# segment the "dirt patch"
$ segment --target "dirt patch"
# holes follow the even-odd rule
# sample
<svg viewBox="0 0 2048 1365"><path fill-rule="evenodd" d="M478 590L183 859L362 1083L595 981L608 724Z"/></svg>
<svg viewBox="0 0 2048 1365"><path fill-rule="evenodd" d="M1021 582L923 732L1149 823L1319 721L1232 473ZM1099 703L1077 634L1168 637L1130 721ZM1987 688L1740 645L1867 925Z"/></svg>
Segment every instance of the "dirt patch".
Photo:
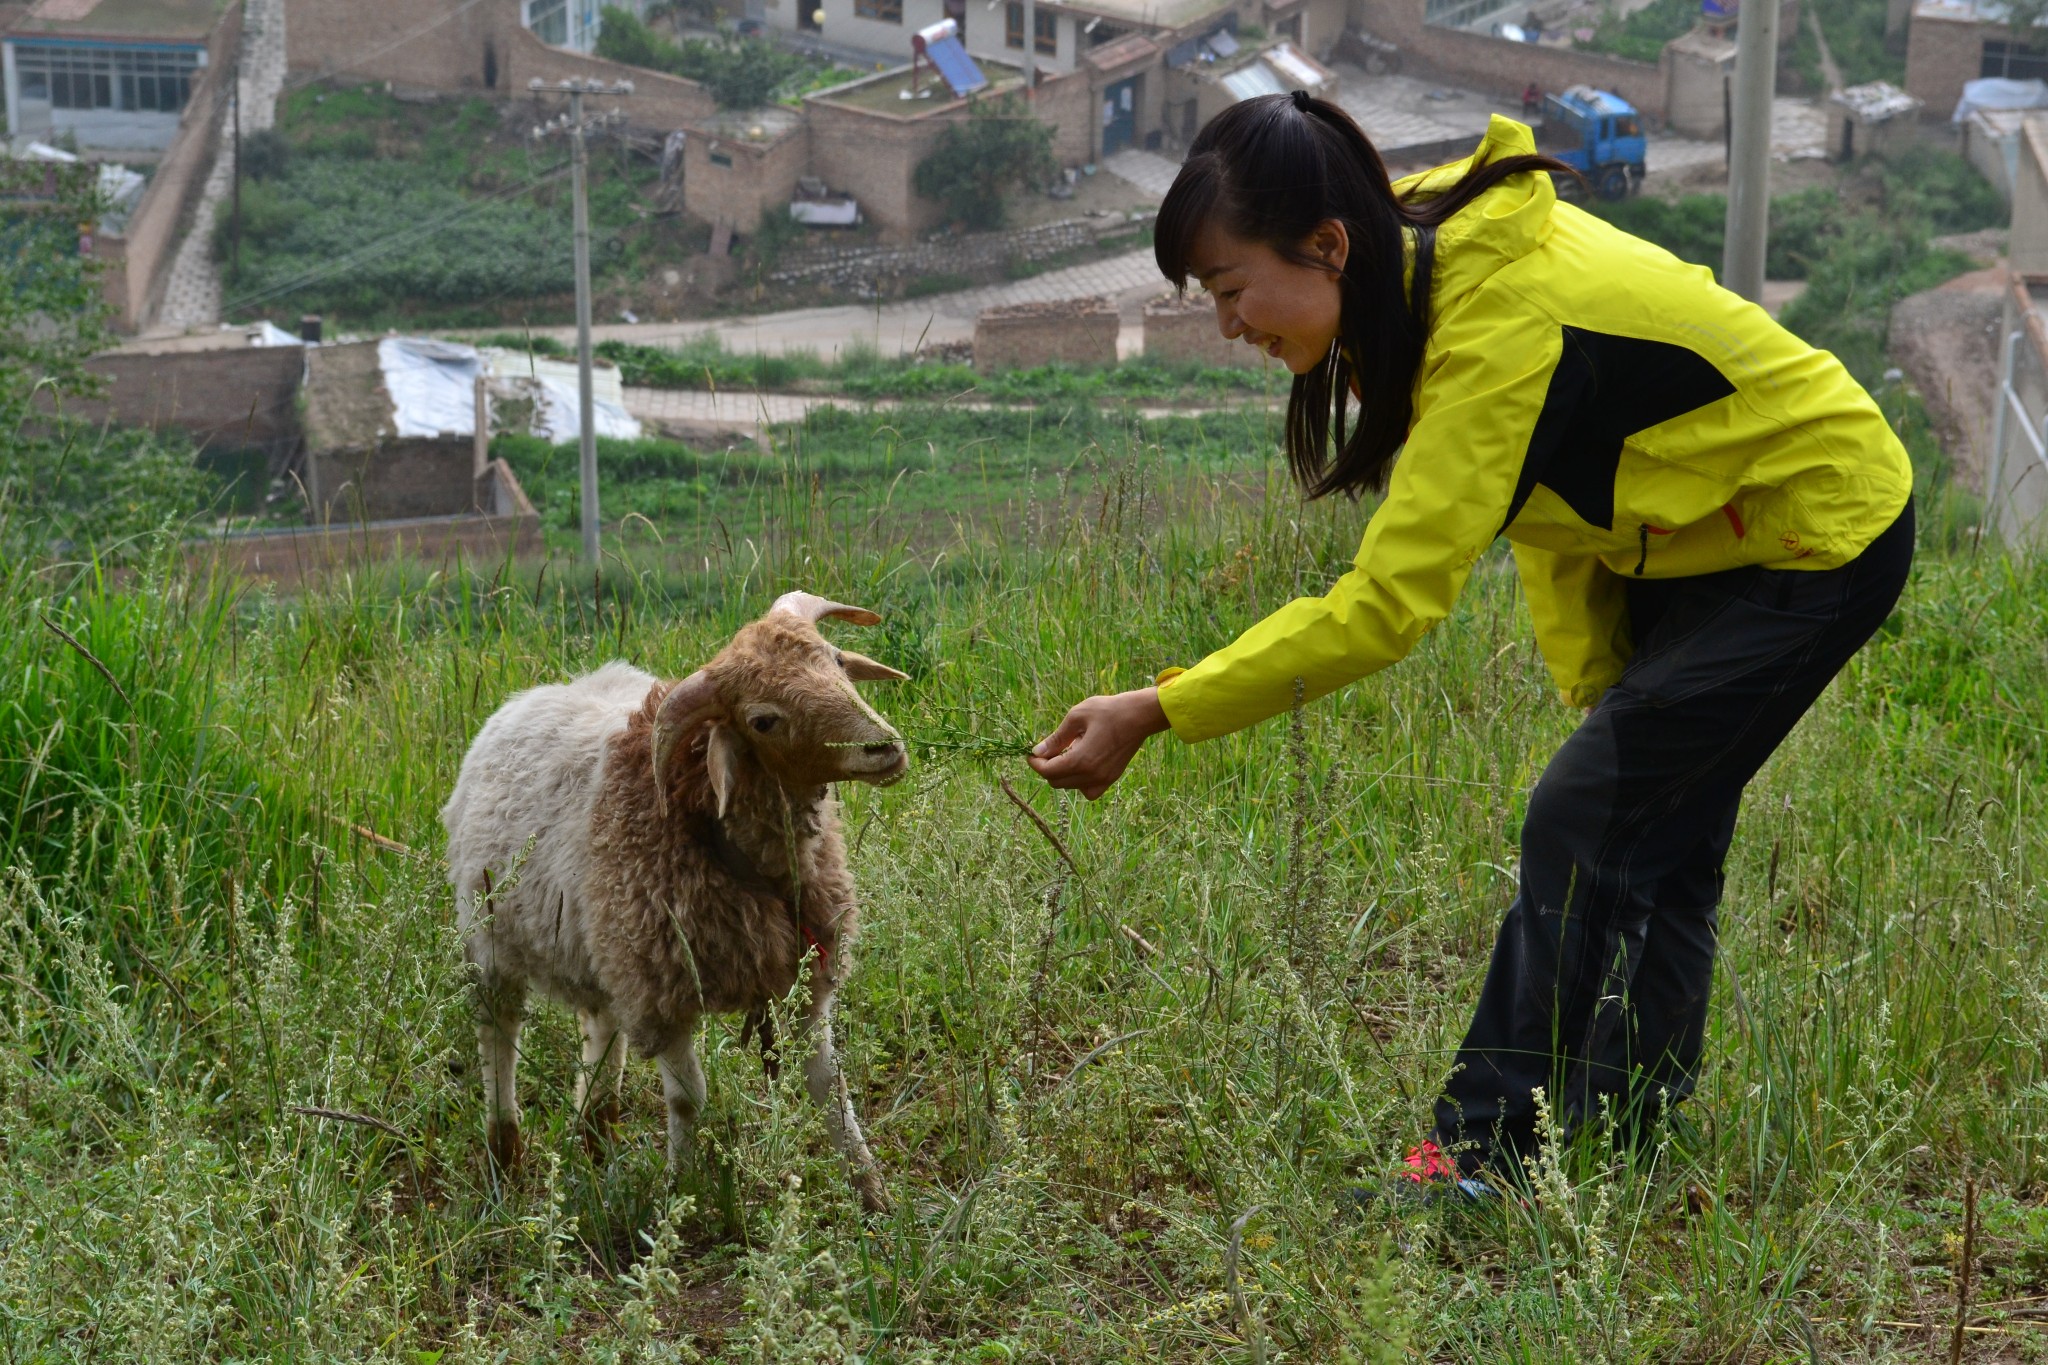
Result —
<svg viewBox="0 0 2048 1365"><path fill-rule="evenodd" d="M1890 322L1889 345L1891 356L1923 398L1959 483L1980 492L1988 459L1998 363L1998 335L2006 277L2002 265L1962 275L1941 286L1903 299L1894 307Z"/></svg>

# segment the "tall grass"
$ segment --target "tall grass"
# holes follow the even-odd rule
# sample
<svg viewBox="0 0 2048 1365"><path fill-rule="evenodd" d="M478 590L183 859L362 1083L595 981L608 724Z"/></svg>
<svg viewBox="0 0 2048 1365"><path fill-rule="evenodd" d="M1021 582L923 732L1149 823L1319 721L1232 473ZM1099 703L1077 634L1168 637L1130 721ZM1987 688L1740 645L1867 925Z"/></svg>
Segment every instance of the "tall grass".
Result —
<svg viewBox="0 0 2048 1365"><path fill-rule="evenodd" d="M2048 959L2039 930L2048 736L2048 572L1983 550L1925 553L1902 608L1755 783L1732 858L1707 1076L1652 1153L1629 1161L1560 1146L1538 1176L1539 1199L1484 1211L1356 1209L1346 1190L1383 1172L1423 1129L1508 896L1522 795L1573 720L1554 704L1504 555L1487 556L1455 613L1406 664L1277 723L1199 747L1157 742L1103 803L1059 798L984 751L924 764L898 788L843 793L868 926L840 1016L850 1080L899 1201L893 1218L863 1225L811 1108L720 1025L707 1039L707 1138L723 1159L666 1183L653 1068L633 1064L619 1142L590 1158L567 1111L576 1032L562 1010L538 1007L528 1033L530 1165L506 1183L485 1168L472 1031L434 815L476 726L513 690L623 656L668 673L690 668L780 590L797 585L883 609L882 628L832 628L914 675L873 697L910 736L1042 733L1072 700L1192 659L1349 562L1364 511L1298 505L1256 465L1194 462L1106 432L1085 501L1044 482L936 540L925 515L798 476L759 486L724 538L636 548L602 575L479 566L366 575L292 598L159 563L123 582L5 569L0 649L11 683L0 758L7 876L0 889L0 1342L5 1359L580 1360L1919 1360L1951 1322L1963 1173L1984 1187L1974 1340L2019 1352L2048 1272L2043 1111ZM1005 775L1044 824L1003 797Z"/></svg>

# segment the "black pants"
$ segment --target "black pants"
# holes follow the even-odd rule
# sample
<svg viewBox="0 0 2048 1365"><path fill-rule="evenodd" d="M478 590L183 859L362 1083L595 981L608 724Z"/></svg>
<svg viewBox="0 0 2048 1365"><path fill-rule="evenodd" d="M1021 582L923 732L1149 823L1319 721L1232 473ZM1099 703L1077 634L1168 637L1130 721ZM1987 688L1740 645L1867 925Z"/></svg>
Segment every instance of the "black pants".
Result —
<svg viewBox="0 0 2048 1365"><path fill-rule="evenodd" d="M1692 578L1630 581L1627 601L1636 650L1623 675L1554 757L1531 795L1523 827L1519 890L1500 931L1473 1021L1436 1107L1436 1140L1470 1173L1486 1167L1507 1174L1535 1149L1533 1089L1543 1087L1564 1134L1609 1111L1628 1135L1646 1133L1666 1103L1692 1093L1703 1047L1725 861L1743 788L1856 650L1877 630L1897 602L1912 559L1914 518L1911 506L1851 563L1820 572L1747 568Z"/></svg>

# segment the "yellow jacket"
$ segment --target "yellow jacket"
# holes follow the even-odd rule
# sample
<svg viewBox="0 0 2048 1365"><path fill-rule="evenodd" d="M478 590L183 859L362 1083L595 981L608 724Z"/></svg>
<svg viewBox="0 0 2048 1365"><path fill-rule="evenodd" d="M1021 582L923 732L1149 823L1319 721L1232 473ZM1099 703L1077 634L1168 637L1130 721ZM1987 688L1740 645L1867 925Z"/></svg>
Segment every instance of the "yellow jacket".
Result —
<svg viewBox="0 0 2048 1365"><path fill-rule="evenodd" d="M1311 700L1400 660L1451 608L1472 566L1498 534L1508 535L1548 669L1569 702L1588 706L1619 677L1630 653L1624 580L1700 575L1747 565L1824 570L1850 561L1899 515L1911 491L1909 459L1874 402L1831 354L1811 347L1696 267L1557 199L1548 175L1528 173L1493 187L1439 228L1428 340L1417 380L1414 417L1384 500L1371 517L1353 567L1323 596L1292 601L1192 668L1162 673L1161 704L1176 734L1190 742L1229 733L1290 708L1297 677ZM1496 115L1476 155L1487 159L1536 151L1529 128ZM1426 194L1455 184L1469 161L1400 181L1398 189Z"/></svg>

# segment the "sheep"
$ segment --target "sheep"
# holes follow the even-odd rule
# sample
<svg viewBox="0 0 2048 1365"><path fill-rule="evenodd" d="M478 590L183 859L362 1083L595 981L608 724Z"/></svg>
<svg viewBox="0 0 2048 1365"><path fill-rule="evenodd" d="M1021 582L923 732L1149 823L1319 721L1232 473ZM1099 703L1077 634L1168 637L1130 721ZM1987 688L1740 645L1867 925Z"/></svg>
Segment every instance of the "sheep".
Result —
<svg viewBox="0 0 2048 1365"><path fill-rule="evenodd" d="M748 1012L759 1022L808 968L805 1079L867 1211L889 1206L831 1045L830 1012L856 925L856 903L831 783L852 780L887 786L909 765L903 737L859 696L852 683L908 676L822 638L817 623L828 617L871 626L876 613L795 591L781 597L698 671L672 685L619 661L563 685L540 686L513 696L481 728L442 812L463 947L475 982L489 1155L505 1171L520 1159L516 1045L529 987L576 1009L584 1042L573 1102L593 1129L612 1122L624 1058L621 1037L657 1060L666 1100L669 1169L684 1162L706 1093L694 1039L703 1014Z"/></svg>

